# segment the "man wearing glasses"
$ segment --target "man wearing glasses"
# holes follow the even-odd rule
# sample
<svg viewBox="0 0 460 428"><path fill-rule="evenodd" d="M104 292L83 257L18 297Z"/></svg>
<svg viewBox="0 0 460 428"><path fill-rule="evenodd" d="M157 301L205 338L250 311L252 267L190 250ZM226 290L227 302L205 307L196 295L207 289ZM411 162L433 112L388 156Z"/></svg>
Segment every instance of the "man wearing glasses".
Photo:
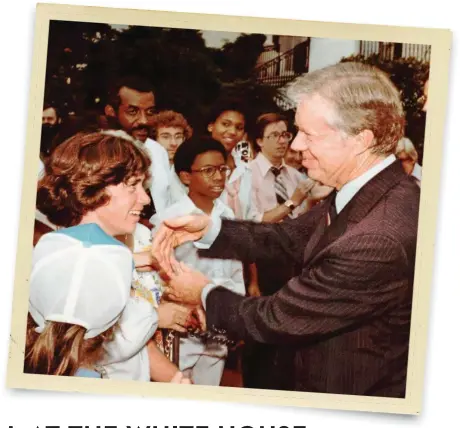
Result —
<svg viewBox="0 0 460 428"><path fill-rule="evenodd" d="M293 136L287 129L288 121L286 117L276 113L268 113L259 116L256 122L255 131L256 150L261 150L251 164L253 176L253 187L252 191L253 199L253 204L258 212L263 213L261 220L265 222L276 223L287 217L295 218L305 211L306 206L304 202L314 184L312 180L305 180L301 173L285 163L284 157Z"/></svg>

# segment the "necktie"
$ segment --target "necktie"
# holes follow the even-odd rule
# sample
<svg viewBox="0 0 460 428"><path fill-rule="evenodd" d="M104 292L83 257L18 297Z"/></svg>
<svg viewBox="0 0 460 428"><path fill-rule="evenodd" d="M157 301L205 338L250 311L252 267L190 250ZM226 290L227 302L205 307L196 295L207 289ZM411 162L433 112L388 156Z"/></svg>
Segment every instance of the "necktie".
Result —
<svg viewBox="0 0 460 428"><path fill-rule="evenodd" d="M284 184L280 175L283 167L279 168L279 169L275 167L271 167L270 169L273 174L275 178L275 191L276 197L278 204L282 204L287 200L289 199L286 188Z"/></svg>
<svg viewBox="0 0 460 428"><path fill-rule="evenodd" d="M330 204L328 212L329 220L328 224L332 223L338 215L336 207L336 200L337 192L335 189L332 194L332 197L331 204Z"/></svg>

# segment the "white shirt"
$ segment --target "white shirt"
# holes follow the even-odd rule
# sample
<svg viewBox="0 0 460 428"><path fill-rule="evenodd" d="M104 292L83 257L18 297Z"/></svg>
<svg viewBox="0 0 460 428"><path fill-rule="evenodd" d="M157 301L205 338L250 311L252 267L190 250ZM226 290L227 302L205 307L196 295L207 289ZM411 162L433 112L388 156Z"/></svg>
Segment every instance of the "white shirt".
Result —
<svg viewBox="0 0 460 428"><path fill-rule="evenodd" d="M391 154L383 160L368 170L363 174L351 181L345 184L337 193L335 202L336 206L337 213L339 213L361 188L374 177L394 162L396 158L394 154Z"/></svg>
<svg viewBox="0 0 460 428"><path fill-rule="evenodd" d="M261 221L264 213L273 209L279 205L277 201L275 189L275 177L271 170L273 166L271 162L260 152L254 160L249 164L252 171L252 200L253 206L260 214L260 218L256 220ZM288 165L282 159L282 168L280 173L280 177L286 190L288 197L292 196L299 183L305 179L299 171ZM305 204L302 204L293 210L292 215L294 218L305 211Z"/></svg>
<svg viewBox="0 0 460 428"><path fill-rule="evenodd" d="M155 206L156 212L160 212L170 205L171 171L167 151L159 143L152 139L149 138L145 141L144 146L150 157L151 161L151 165L150 169L151 177L150 192Z"/></svg>
<svg viewBox="0 0 460 428"><path fill-rule="evenodd" d="M236 167L233 171L231 175L227 180L224 190L219 198L223 203L232 208L231 203L228 203L232 193L236 191L238 198L238 202L241 209L240 213L236 212L234 213L236 218L246 220L260 221L261 215L253 205L252 196L253 180L252 171L248 163L240 161L233 155Z"/></svg>
<svg viewBox="0 0 460 428"><path fill-rule="evenodd" d="M112 379L121 379L141 381L150 381L150 369L148 353L146 345L157 329L158 323L158 315L156 310L146 299L139 297L130 297L126 306L118 322L118 327L115 331L113 340L108 342L103 345L106 352L105 358L100 364L105 370L105 376Z"/></svg>
<svg viewBox="0 0 460 428"><path fill-rule="evenodd" d="M155 332L158 326L158 314L152 303L142 297L130 297L119 321L119 325L114 334L114 340L104 345L106 356L102 364L105 371L105 376L112 379L121 379L143 381L150 381L150 366L148 352L146 344ZM132 282L139 282L141 286L152 293L152 298L156 308L161 292L161 281L157 272L138 272L134 268ZM138 223L134 233L134 252L144 251L150 244L150 232L148 228Z"/></svg>
<svg viewBox="0 0 460 428"><path fill-rule="evenodd" d="M209 258L199 258L197 251L199 244L195 245L190 241L176 248L176 256L177 260L182 261L204 274L214 282L240 294L245 294L245 289L242 264L240 261ZM184 195L181 199L166 209L162 214L155 216L154 228L152 232L153 236L162 220L190 214L204 214L204 212L198 208L188 196ZM223 203L218 198L214 202L214 207L211 214L211 219L214 221L221 218L229 218L233 219L234 215L230 208Z"/></svg>
<svg viewBox="0 0 460 428"><path fill-rule="evenodd" d="M178 175L175 171L174 165L170 166L171 175L170 198L170 204L173 204L177 202L182 199L184 195L187 195L189 190L187 186L182 183Z"/></svg>

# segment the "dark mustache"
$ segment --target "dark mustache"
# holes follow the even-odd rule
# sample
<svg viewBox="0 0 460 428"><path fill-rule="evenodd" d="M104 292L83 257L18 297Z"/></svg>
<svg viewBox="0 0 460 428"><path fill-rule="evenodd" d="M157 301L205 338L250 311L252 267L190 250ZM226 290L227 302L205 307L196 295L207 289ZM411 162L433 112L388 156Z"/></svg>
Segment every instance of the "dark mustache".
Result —
<svg viewBox="0 0 460 428"><path fill-rule="evenodd" d="M137 131L146 131L148 134L150 131L150 127L144 125L140 125L132 128L132 132Z"/></svg>

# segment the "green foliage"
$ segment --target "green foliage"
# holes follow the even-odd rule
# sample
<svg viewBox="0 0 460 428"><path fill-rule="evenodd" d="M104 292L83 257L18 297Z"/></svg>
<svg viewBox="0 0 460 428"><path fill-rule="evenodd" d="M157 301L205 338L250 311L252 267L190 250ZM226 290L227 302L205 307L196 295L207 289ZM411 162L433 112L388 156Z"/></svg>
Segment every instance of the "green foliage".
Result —
<svg viewBox="0 0 460 428"><path fill-rule="evenodd" d="M277 107L273 101L274 89L257 85L253 79L252 72L257 59L264 48L265 36L260 34L242 34L233 43L227 43L220 49L207 48L200 30L175 29L154 27L131 26L121 32L106 24L52 21L50 26L45 99L61 107L64 113L73 112L80 116L92 111L102 113L106 101L108 85L117 75L138 74L150 79L156 88L157 105L159 109L173 109L184 114L194 127L201 126L211 104L220 96L226 93L242 97L255 112Z"/></svg>
<svg viewBox="0 0 460 428"><path fill-rule="evenodd" d="M419 159L422 163L425 126L425 117L420 100L423 95L423 86L428 77L429 71L429 63L412 58L399 58L391 60L383 60L376 53L367 58L361 55L350 56L342 59L342 62L360 62L375 66L386 72L394 84L399 89L404 109L406 113L406 135L414 144L419 154Z"/></svg>

